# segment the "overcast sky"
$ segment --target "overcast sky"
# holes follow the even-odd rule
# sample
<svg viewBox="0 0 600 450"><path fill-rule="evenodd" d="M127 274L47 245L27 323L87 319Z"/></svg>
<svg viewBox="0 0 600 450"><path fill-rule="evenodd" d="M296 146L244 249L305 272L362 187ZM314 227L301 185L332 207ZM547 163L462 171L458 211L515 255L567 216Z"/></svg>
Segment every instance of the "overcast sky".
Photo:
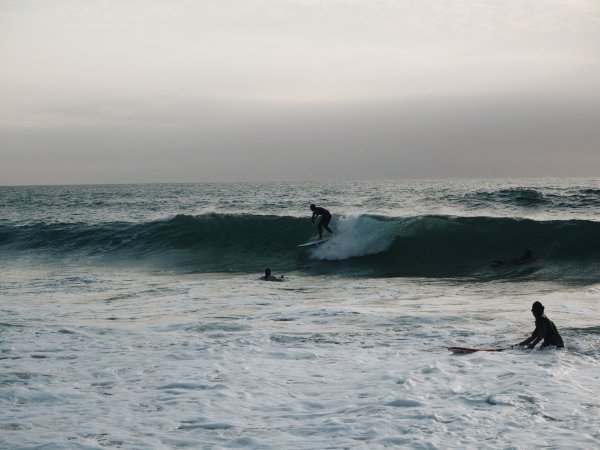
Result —
<svg viewBox="0 0 600 450"><path fill-rule="evenodd" d="M0 0L0 184L34 184L208 181L476 177L598 176L600 172L600 0L29 0Z"/></svg>

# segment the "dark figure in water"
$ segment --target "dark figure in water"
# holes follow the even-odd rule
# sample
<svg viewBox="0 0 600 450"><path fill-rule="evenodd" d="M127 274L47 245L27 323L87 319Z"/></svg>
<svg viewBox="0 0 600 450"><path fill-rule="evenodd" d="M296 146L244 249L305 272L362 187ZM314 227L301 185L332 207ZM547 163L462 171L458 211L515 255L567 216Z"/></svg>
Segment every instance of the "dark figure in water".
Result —
<svg viewBox="0 0 600 450"><path fill-rule="evenodd" d="M323 227L330 233L334 233L328 226L332 218L331 213L327 210L321 207L317 207L311 203L310 208L313 213L310 221L314 223L317 217L322 216L318 223L318 227L319 237L320 241L322 239Z"/></svg>
<svg viewBox="0 0 600 450"><path fill-rule="evenodd" d="M270 268L266 268L265 271L265 275L259 279L266 281L275 281L279 282L284 281L284 277L283 275L280 277L272 276L271 273L272 273Z"/></svg>
<svg viewBox="0 0 600 450"><path fill-rule="evenodd" d="M544 315L544 306L538 301L533 303L531 310L535 318L535 323L536 327L531 336L517 345L522 346L526 346L527 349L533 349L539 342L543 340L541 348L552 346L559 348L563 348L564 346L563 341L556 327L552 321Z"/></svg>
<svg viewBox="0 0 600 450"><path fill-rule="evenodd" d="M492 267L497 267L506 264L511 265L515 265L515 266L532 262L538 259L538 257L534 256L532 249L528 248L523 253L519 258L513 260L507 261L502 261L496 260L491 263Z"/></svg>

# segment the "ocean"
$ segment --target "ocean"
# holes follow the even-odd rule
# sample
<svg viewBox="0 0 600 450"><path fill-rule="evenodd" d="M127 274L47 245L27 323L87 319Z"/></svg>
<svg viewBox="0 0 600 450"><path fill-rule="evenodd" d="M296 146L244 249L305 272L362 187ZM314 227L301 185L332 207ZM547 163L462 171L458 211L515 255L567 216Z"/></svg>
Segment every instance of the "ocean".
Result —
<svg viewBox="0 0 600 450"><path fill-rule="evenodd" d="M600 448L600 179L534 179L530 180L391 180L358 182L230 183L0 187L0 448L13 449L329 448L504 449L558 448L581 449ZM566 349L511 349L534 331L531 303L541 301L563 337ZM309 204L325 207L333 214L331 239L315 247L297 247L318 237ZM501 348L505 351L454 355L448 346ZM285 282L260 281L266 267ZM532 259L518 260L527 248L533 251Z"/></svg>

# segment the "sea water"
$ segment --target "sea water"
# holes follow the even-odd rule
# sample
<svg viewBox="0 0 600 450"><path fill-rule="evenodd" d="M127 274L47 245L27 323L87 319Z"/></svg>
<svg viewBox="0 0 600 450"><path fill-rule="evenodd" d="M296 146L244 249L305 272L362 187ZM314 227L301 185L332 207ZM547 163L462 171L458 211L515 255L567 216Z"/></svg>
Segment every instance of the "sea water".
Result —
<svg viewBox="0 0 600 450"><path fill-rule="evenodd" d="M600 180L565 180L389 181L367 182L0 187L0 447L13 449L114 448L467 448L600 448ZM531 335L535 323L530 311L533 301L541 301L563 337L567 348L526 351L509 347ZM310 202L329 209L333 214L331 239L318 247L296 247L317 237L317 225L310 223ZM447 351L448 346L502 348L506 351L455 355ZM280 283L259 281L266 266L286 279ZM535 257L524 263L514 263L528 247Z"/></svg>

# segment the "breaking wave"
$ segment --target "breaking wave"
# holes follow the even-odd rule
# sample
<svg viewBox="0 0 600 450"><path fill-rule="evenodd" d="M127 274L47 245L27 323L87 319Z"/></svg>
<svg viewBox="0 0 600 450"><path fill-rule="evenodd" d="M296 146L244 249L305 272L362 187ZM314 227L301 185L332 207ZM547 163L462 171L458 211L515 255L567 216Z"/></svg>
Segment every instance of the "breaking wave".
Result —
<svg viewBox="0 0 600 450"><path fill-rule="evenodd" d="M373 215L336 216L332 222L334 233L329 241L319 246L298 248L298 244L313 240L316 236L316 227L306 219L287 216L213 213L196 216L178 215L167 219L140 223L110 222L95 224L71 223L37 223L22 225L0 222L0 256L38 255L60 260L71 258L83 258L101 263L150 264L170 270L185 272L225 272L260 273L267 265L279 273L292 271L357 276L475 277L481 279L496 279L524 276L529 278L577 280L592 283L600 281L600 222L577 220L536 221L528 219L431 215L408 217L388 217ZM515 262L527 247L533 250L535 258L524 263Z"/></svg>

